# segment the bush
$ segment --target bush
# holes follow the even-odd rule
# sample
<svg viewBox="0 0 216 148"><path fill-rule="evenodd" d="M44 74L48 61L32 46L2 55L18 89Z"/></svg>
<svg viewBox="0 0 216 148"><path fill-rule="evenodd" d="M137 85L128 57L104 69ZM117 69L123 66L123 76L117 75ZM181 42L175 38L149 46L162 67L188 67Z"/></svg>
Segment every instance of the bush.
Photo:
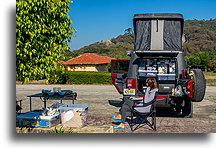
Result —
<svg viewBox="0 0 216 148"><path fill-rule="evenodd" d="M185 56L185 61L186 59L187 66L192 66L193 68L197 68L207 71L209 68L209 70L214 71L215 64L213 58L214 60L214 53L210 52L197 52L192 54L191 54L187 56Z"/></svg>
<svg viewBox="0 0 216 148"><path fill-rule="evenodd" d="M61 77L61 79L59 79L58 83L63 84L109 84L113 83L111 81L111 74L107 72L80 72L70 71L66 71Z"/></svg>
<svg viewBox="0 0 216 148"><path fill-rule="evenodd" d="M216 60L210 60L209 65L208 63L208 67L209 67L211 71L216 72Z"/></svg>

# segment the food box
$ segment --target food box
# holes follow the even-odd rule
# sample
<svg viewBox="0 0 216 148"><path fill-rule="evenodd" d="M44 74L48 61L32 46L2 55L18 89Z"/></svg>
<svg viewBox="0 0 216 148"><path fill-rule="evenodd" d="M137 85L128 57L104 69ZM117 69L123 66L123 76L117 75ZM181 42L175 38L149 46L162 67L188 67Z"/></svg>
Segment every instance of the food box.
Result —
<svg viewBox="0 0 216 148"><path fill-rule="evenodd" d="M82 113L71 110L67 110L69 111L65 111L61 113L61 123L64 128L73 127L82 127L86 124L87 114L84 112L82 112Z"/></svg>
<svg viewBox="0 0 216 148"><path fill-rule="evenodd" d="M56 114L52 116L42 116L42 111L35 111L31 112L28 112L17 116L17 120L19 128L20 127L32 127L39 128L37 127L44 128L49 128L56 125L60 123L59 113Z"/></svg>
<svg viewBox="0 0 216 148"><path fill-rule="evenodd" d="M59 107L59 111L61 114L61 122L63 127L83 127L86 123L88 109L88 105L86 104L64 104Z"/></svg>

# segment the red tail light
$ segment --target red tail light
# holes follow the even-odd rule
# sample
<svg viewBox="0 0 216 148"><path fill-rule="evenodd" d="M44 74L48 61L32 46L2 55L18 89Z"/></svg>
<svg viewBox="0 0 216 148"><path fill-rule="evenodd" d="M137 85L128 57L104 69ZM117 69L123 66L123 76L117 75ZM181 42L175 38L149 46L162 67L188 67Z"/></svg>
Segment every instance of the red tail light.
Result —
<svg viewBox="0 0 216 148"><path fill-rule="evenodd" d="M112 82L114 86L115 84L115 79L117 78L117 74L112 74L111 76L112 78Z"/></svg>
<svg viewBox="0 0 216 148"><path fill-rule="evenodd" d="M182 79L186 79L187 77L187 69L183 69L182 72Z"/></svg>
<svg viewBox="0 0 216 148"><path fill-rule="evenodd" d="M193 88L194 90L193 85L193 80L191 80L187 82L187 91L189 91L188 96L188 97L192 98L193 96Z"/></svg>
<svg viewBox="0 0 216 148"><path fill-rule="evenodd" d="M126 82L127 86L126 84L127 88L137 89L136 88L136 79L127 79L127 84Z"/></svg>

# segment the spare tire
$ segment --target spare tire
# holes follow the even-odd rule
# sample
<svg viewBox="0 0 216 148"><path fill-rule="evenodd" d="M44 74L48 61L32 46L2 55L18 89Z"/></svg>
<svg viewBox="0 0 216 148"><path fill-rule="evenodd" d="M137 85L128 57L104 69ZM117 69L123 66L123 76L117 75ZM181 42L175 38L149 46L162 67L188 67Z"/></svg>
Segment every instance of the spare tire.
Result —
<svg viewBox="0 0 216 148"><path fill-rule="evenodd" d="M194 102L201 102L203 99L205 94L206 86L206 82L203 72L199 69L194 69L190 71L190 74L191 78L194 82L194 94L192 99L190 99Z"/></svg>

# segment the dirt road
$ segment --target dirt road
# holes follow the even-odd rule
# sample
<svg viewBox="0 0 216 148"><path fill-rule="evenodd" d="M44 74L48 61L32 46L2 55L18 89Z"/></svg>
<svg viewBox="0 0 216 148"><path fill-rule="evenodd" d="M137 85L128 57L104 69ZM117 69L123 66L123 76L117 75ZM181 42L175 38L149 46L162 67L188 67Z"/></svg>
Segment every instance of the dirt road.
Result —
<svg viewBox="0 0 216 148"><path fill-rule="evenodd" d="M99 125L107 124L114 125L110 117L118 112L119 108L109 105L108 100L120 101L121 96L112 85L16 85L16 92L17 100L22 99L22 105L23 109L22 112L26 112L29 111L29 100L26 96L32 94L41 92L42 89L48 89L52 90L55 86L61 87L61 89L69 89L74 91L78 93L77 101L74 103L81 104L89 104L89 117L88 124ZM212 86L208 86L206 90L206 94L204 100L201 102L193 102L193 118L186 118L164 117L158 117L157 119L158 133L204 133L215 132L215 117L216 87ZM43 106L43 102L38 98L34 98L32 101L32 109L41 109ZM130 130L117 130L114 132L130 132ZM144 129L137 132L152 132L148 129ZM57 101L48 101L47 106L48 106ZM62 102L65 103L72 103L67 101Z"/></svg>

